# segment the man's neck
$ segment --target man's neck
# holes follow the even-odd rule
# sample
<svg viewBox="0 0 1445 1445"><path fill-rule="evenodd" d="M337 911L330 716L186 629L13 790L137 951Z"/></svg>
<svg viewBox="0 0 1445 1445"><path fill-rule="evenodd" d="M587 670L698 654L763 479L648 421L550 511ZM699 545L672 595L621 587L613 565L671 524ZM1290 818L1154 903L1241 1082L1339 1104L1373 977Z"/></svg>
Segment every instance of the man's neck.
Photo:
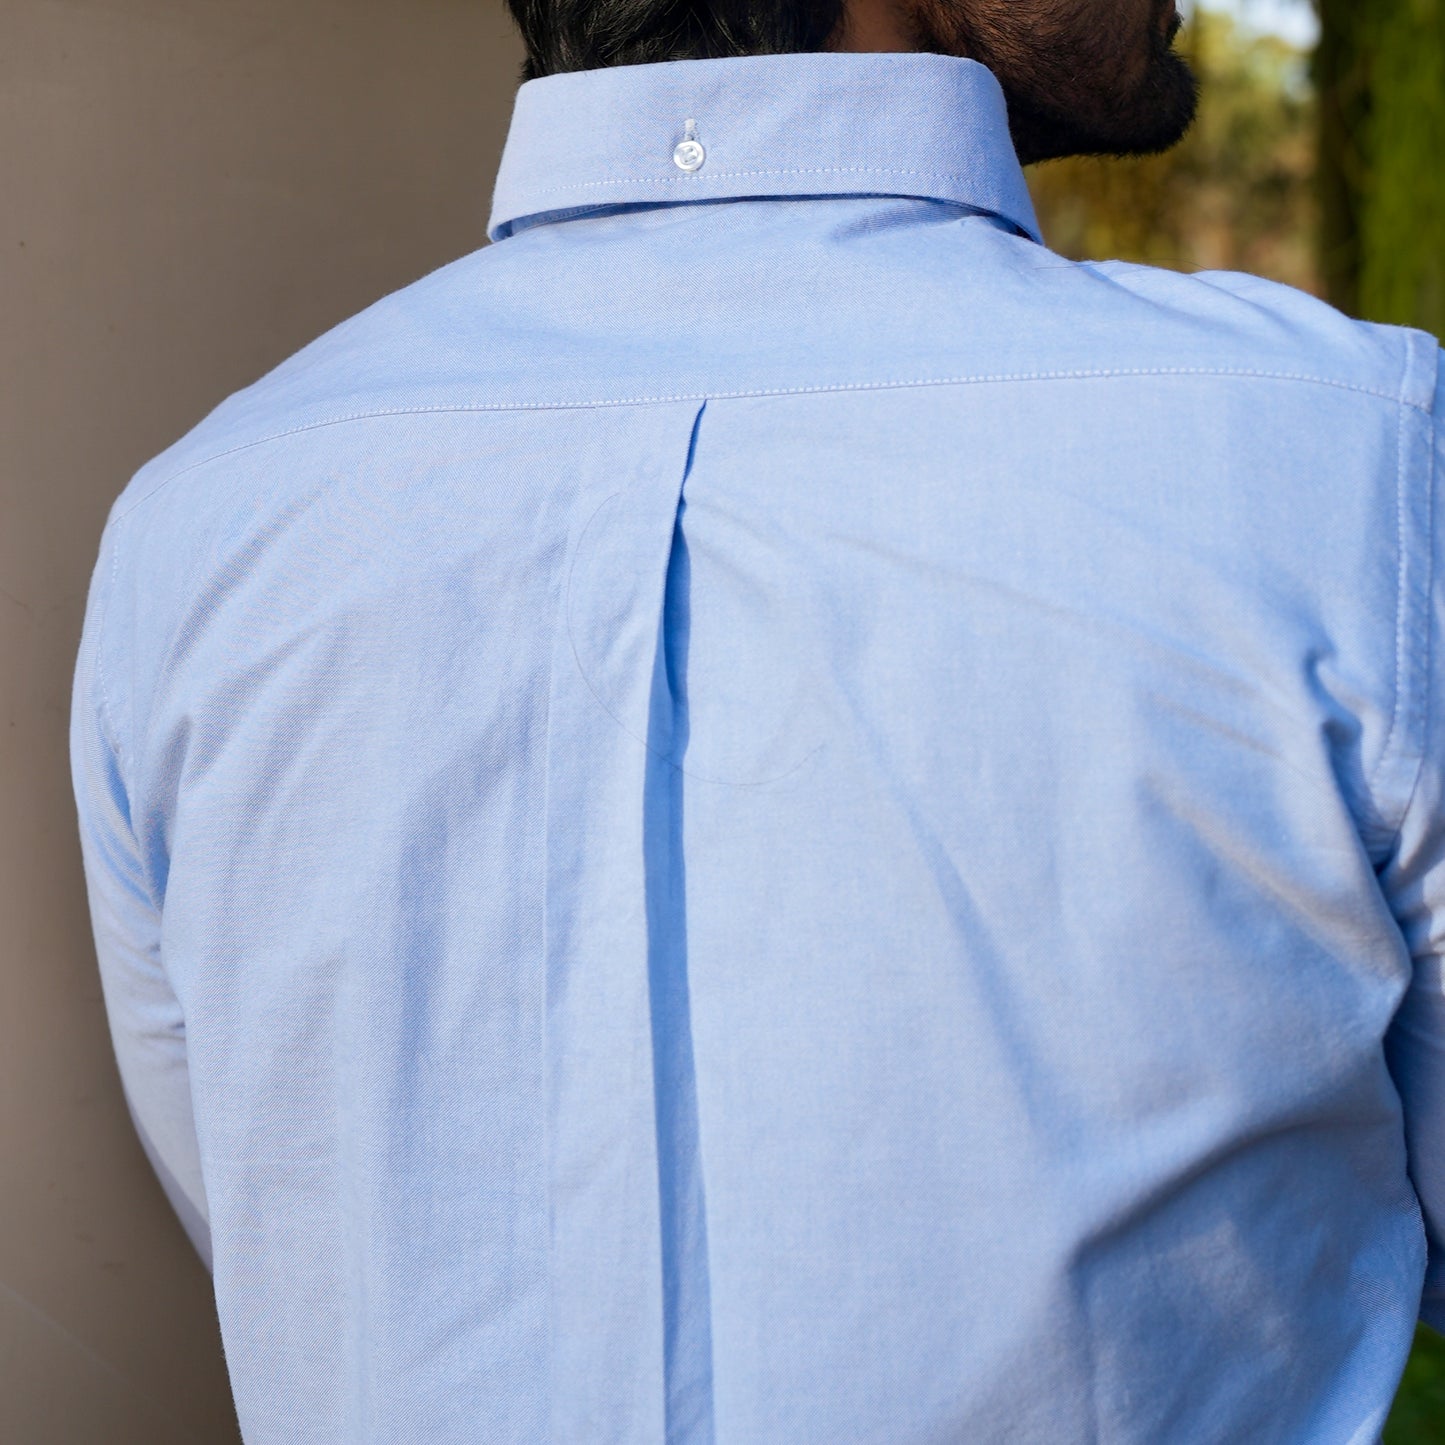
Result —
<svg viewBox="0 0 1445 1445"><path fill-rule="evenodd" d="M889 0L848 0L841 25L829 42L828 49L842 51L891 52L911 51L917 48L902 8Z"/></svg>

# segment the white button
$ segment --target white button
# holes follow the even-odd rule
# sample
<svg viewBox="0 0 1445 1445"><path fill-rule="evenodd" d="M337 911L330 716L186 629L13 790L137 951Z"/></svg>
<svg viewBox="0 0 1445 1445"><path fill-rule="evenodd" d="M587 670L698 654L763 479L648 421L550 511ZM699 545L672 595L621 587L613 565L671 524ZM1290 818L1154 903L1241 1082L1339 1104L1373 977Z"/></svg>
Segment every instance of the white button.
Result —
<svg viewBox="0 0 1445 1445"><path fill-rule="evenodd" d="M706 154L702 145L695 140L685 139L677 145L673 153L673 161L681 169L688 172L696 171L703 163Z"/></svg>

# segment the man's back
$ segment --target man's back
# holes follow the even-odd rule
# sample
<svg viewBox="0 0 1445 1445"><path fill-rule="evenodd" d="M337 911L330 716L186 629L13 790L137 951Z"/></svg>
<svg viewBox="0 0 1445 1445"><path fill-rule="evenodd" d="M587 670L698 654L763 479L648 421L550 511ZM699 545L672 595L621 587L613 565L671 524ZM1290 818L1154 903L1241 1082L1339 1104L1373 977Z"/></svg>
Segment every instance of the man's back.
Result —
<svg viewBox="0 0 1445 1445"><path fill-rule="evenodd" d="M1430 708L1431 480L1442 450L1434 341L1348 321L1310 298L1250 278L1070 264L1039 245L992 76L953 56L872 54L696 61L549 77L523 88L492 217L497 243L378 303L230 401L132 480L103 542L77 677L74 750L92 906L122 1075L157 1165L214 1269L223 1336L247 1441L1368 1441L1378 1430L1409 1345L1427 1260L1420 1208L1445 1209L1439 1153L1406 1158L1406 1137L1437 1139L1445 1105L1439 962L1442 750ZM1410 980L1407 1025L1383 1042Z"/></svg>

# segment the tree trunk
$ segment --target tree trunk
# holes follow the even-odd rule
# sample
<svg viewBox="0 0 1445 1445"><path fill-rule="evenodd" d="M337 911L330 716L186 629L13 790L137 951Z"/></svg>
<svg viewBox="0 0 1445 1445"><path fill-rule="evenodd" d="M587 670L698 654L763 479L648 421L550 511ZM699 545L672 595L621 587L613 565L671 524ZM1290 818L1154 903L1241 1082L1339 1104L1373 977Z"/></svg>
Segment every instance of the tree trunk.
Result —
<svg viewBox="0 0 1445 1445"><path fill-rule="evenodd" d="M1359 0L1317 0L1321 30L1311 69L1317 96L1318 149L1317 183L1320 211L1319 253L1321 278L1329 301L1351 315L1358 314L1361 256L1360 238L1366 158L1364 152L1370 100L1370 54L1361 34L1366 28L1361 18Z"/></svg>
<svg viewBox="0 0 1445 1445"><path fill-rule="evenodd" d="M1380 6L1374 56L1371 112L1366 135L1370 162L1361 230L1359 306L1372 319L1422 327L1438 335L1445 334L1445 0L1392 0Z"/></svg>
<svg viewBox="0 0 1445 1445"><path fill-rule="evenodd" d="M1445 334L1445 0L1317 0L1322 32L1312 67L1319 101L1320 264L1327 297L1346 312Z"/></svg>

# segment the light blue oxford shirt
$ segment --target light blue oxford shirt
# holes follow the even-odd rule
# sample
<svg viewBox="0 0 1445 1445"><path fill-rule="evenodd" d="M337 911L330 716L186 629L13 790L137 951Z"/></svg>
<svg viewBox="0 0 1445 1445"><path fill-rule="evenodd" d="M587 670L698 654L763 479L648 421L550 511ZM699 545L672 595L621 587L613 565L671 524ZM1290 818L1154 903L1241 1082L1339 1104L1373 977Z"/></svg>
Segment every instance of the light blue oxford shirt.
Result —
<svg viewBox="0 0 1445 1445"><path fill-rule="evenodd" d="M73 701L74 775L101 975L125 1092L154 1164L212 1273L239 1418L248 1443L463 1442L912 1445L916 1442L1369 1442L1381 1427L1419 1316L1445 1327L1445 678L1435 485L1445 454L1437 342L1420 332L1356 323L1308 296L1249 276L1067 262L1041 245L993 75L947 55L831 53L651 64L539 78L518 93L486 246L373 305L231 398L134 477L111 511L91 589Z"/></svg>

